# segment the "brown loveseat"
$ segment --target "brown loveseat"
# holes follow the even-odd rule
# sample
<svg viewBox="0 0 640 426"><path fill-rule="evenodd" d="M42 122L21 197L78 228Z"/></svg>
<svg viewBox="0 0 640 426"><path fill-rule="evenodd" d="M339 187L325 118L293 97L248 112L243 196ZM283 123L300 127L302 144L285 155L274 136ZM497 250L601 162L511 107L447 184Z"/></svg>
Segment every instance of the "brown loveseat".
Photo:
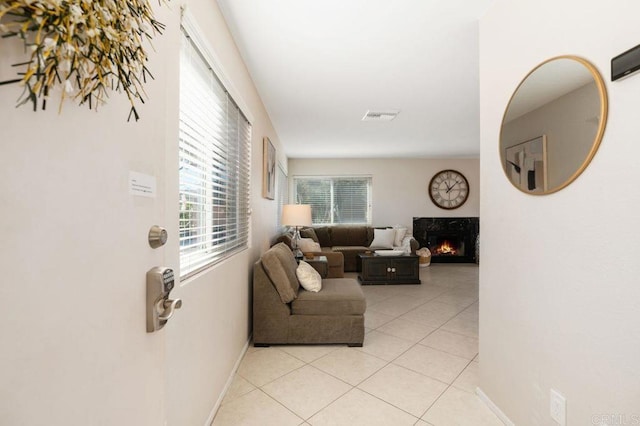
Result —
<svg viewBox="0 0 640 426"><path fill-rule="evenodd" d="M268 346L272 344L346 344L350 346L362 346L364 338L364 313L366 309L365 297L358 282L350 278L326 278L322 280L322 289L316 293L307 291L300 286L295 273L297 264L291 251L284 243L279 243L268 250L254 266L253 275L253 340L255 346Z"/></svg>
<svg viewBox="0 0 640 426"><path fill-rule="evenodd" d="M343 272L357 272L357 256L362 253L380 248L381 247L369 247L374 239L374 227L362 225L346 226L348 225L337 225L335 226L307 227L302 229L300 232L302 238L310 238L319 243L321 247L321 251L314 254L327 256L329 261L329 269L331 272L332 264L332 259L328 257L335 253L342 253L343 257ZM419 243L410 234L405 237L409 245L412 254L419 248ZM292 237L288 234L284 234L277 241L284 242L290 246ZM333 265L334 271L337 267L334 260ZM330 273L328 276L337 276Z"/></svg>

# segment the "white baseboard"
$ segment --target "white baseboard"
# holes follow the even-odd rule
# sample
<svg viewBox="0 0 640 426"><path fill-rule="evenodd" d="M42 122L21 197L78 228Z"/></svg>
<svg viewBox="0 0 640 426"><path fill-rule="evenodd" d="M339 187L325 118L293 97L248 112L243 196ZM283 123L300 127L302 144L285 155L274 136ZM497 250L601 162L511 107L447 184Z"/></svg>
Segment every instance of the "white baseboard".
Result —
<svg viewBox="0 0 640 426"><path fill-rule="evenodd" d="M501 410L478 386L476 389L476 393L482 401L506 426L516 426Z"/></svg>
<svg viewBox="0 0 640 426"><path fill-rule="evenodd" d="M252 334L250 334L230 374L222 392L213 407L210 413L204 426L210 426L227 392L233 381L234 377L245 354L249 347L252 338Z"/></svg>

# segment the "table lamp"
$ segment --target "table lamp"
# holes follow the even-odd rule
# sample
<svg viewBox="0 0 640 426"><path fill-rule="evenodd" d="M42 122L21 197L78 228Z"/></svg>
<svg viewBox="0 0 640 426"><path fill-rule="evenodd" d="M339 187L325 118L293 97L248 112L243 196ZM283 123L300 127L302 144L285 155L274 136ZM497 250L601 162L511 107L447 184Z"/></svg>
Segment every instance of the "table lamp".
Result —
<svg viewBox="0 0 640 426"><path fill-rule="evenodd" d="M296 227L292 239L292 247L295 257L302 257L302 253L299 249L299 242L300 238L299 227L306 226L311 226L312 224L311 205L295 204L287 204L283 206L281 221L284 226L289 226Z"/></svg>

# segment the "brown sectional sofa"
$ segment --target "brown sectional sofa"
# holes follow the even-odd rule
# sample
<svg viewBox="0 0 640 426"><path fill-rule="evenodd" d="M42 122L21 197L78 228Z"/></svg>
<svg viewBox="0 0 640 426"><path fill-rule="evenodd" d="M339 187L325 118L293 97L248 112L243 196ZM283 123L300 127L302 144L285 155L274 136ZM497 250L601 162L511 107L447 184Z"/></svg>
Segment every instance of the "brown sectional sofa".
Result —
<svg viewBox="0 0 640 426"><path fill-rule="evenodd" d="M329 265L329 277L344 276L339 275L335 272L339 267L339 258L329 258L340 252L343 256L343 272L357 272L357 255L377 248L370 246L374 238L374 227L368 226L353 226L337 225L335 226L309 227L301 229L300 233L302 238L312 238L321 245L321 251L314 254L327 256ZM277 240L291 246L291 238L290 234L284 234ZM411 237L410 245L412 254L419 248L419 243Z"/></svg>
<svg viewBox="0 0 640 426"><path fill-rule="evenodd" d="M346 344L350 346L362 346L364 338L364 313L366 309L366 301L359 283L353 278L323 278L322 289L316 293L307 291L300 286L295 274L297 264L291 250L282 242L271 247L254 266L253 275L253 341L255 346L268 346L274 344Z"/></svg>

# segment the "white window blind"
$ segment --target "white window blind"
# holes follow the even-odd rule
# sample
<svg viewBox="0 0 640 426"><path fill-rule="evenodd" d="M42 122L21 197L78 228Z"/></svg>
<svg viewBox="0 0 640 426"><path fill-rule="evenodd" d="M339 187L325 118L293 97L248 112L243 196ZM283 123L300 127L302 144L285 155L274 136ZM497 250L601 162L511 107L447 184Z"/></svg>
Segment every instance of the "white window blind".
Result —
<svg viewBox="0 0 640 426"><path fill-rule="evenodd" d="M371 177L338 177L326 176L324 177L294 177L294 198L298 204L310 204L312 208L312 220L314 225L327 224L371 224Z"/></svg>
<svg viewBox="0 0 640 426"><path fill-rule="evenodd" d="M181 45L180 70L179 170L180 200L179 214L181 278L186 278L238 251L247 247L249 228L250 176L250 152L251 126L218 79L207 62L183 29Z"/></svg>

